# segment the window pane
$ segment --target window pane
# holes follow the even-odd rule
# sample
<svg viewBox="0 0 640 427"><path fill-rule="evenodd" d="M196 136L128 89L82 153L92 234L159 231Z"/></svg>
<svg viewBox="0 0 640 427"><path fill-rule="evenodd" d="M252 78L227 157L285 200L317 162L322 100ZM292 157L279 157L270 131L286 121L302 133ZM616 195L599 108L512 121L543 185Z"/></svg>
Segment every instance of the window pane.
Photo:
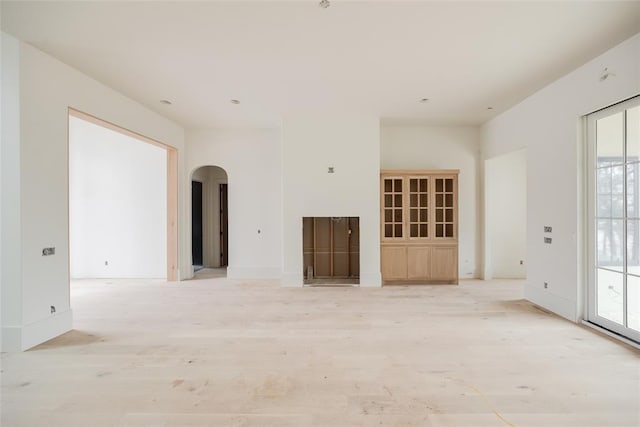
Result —
<svg viewBox="0 0 640 427"><path fill-rule="evenodd" d="M638 184L639 186L638 177L638 163L628 164L626 169L627 175L627 217L637 218L639 217L639 191Z"/></svg>
<svg viewBox="0 0 640 427"><path fill-rule="evenodd" d="M418 220L418 210L416 209L411 209L410 212L410 221L413 222L417 222Z"/></svg>
<svg viewBox="0 0 640 427"><path fill-rule="evenodd" d="M449 192L453 192L453 179L447 179L446 182L446 191Z"/></svg>
<svg viewBox="0 0 640 427"><path fill-rule="evenodd" d="M611 220L599 219L597 222L597 266L604 267L619 271L623 271L623 220Z"/></svg>
<svg viewBox="0 0 640 427"><path fill-rule="evenodd" d="M428 220L428 210L426 209L421 209L420 212L420 221L423 222L427 222Z"/></svg>
<svg viewBox="0 0 640 427"><path fill-rule="evenodd" d="M394 215L395 217L395 222L402 222L402 209L395 209Z"/></svg>
<svg viewBox="0 0 640 427"><path fill-rule="evenodd" d="M392 210L390 209L385 209L385 222L391 222L392 220Z"/></svg>
<svg viewBox="0 0 640 427"><path fill-rule="evenodd" d="M392 192L392 180L388 179L385 179L384 182L384 191L387 192Z"/></svg>
<svg viewBox="0 0 640 427"><path fill-rule="evenodd" d="M627 278L627 326L640 332L640 278L638 277L629 275Z"/></svg>
<svg viewBox="0 0 640 427"><path fill-rule="evenodd" d="M400 179L395 179L394 182L394 191L397 192L402 192L402 180Z"/></svg>
<svg viewBox="0 0 640 427"><path fill-rule="evenodd" d="M623 274L600 269L598 269L597 280L597 314L616 323L623 324Z"/></svg>
<svg viewBox="0 0 640 427"><path fill-rule="evenodd" d="M596 181L597 179L597 194L610 194L612 190L611 189L612 182L611 181L611 168L603 168L597 170Z"/></svg>
<svg viewBox="0 0 640 427"><path fill-rule="evenodd" d="M640 221L636 220L629 220L627 223L627 272L638 275L640 276Z"/></svg>
<svg viewBox="0 0 640 427"><path fill-rule="evenodd" d="M621 112L598 120L596 124L596 136L597 160L598 164L609 161L613 163L621 163L623 159L623 112Z"/></svg>
<svg viewBox="0 0 640 427"><path fill-rule="evenodd" d="M428 180L426 179L421 179L420 182L420 191L423 192L427 192L427 188Z"/></svg>
<svg viewBox="0 0 640 427"><path fill-rule="evenodd" d="M627 161L629 162L640 161L640 106L638 106L633 108L626 110L627 115L626 119L627 145Z"/></svg>
<svg viewBox="0 0 640 427"><path fill-rule="evenodd" d="M386 224L385 227L385 237L393 237L393 228L392 224Z"/></svg>
<svg viewBox="0 0 640 427"><path fill-rule="evenodd" d="M416 179L410 179L410 192L417 192L418 190L418 180Z"/></svg>
<svg viewBox="0 0 640 427"><path fill-rule="evenodd" d="M416 224L411 224L410 229L410 237L418 237L418 225Z"/></svg>
<svg viewBox="0 0 640 427"><path fill-rule="evenodd" d="M394 227L394 233L395 237L402 237L403 233L402 232L402 224L396 224Z"/></svg>

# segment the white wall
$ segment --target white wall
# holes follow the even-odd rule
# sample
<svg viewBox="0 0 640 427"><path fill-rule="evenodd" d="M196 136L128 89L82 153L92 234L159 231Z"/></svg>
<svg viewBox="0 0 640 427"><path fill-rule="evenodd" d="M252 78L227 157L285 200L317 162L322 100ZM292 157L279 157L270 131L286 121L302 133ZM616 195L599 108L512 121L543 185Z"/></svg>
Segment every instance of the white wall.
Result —
<svg viewBox="0 0 640 427"><path fill-rule="evenodd" d="M0 182L1 187L0 198L0 219L1 223L0 234L0 276L1 290L2 350L11 350L11 346L3 343L20 342L20 327L22 320L21 290L19 285L22 275L21 267L20 212L20 99L19 43L16 39L2 36L1 41L1 107Z"/></svg>
<svg viewBox="0 0 640 427"><path fill-rule="evenodd" d="M528 279L525 286L525 297L535 303L571 320L582 319L584 279L584 238L582 225L584 220L585 208L582 198L584 179L584 140L582 121L584 115L640 93L640 33L541 90L514 107L482 126L483 158L488 159L522 148L527 148L527 243ZM544 244L544 225L553 226L552 245ZM615 75L603 81L598 79L605 67ZM545 281L550 284L547 290L543 285Z"/></svg>
<svg viewBox="0 0 640 427"><path fill-rule="evenodd" d="M280 278L281 264L282 232L281 152L280 135L279 130L228 130L197 130L188 132L187 137L188 150L187 169L190 173L202 166L218 166L226 171L228 183L229 247L229 263L226 275L231 278ZM189 249L191 225L189 220ZM191 205L189 201L189 219Z"/></svg>
<svg viewBox="0 0 640 427"><path fill-rule="evenodd" d="M479 277L481 262L479 199L479 176L480 136L478 127L424 126L382 126L381 131L381 169L459 169L459 278Z"/></svg>
<svg viewBox="0 0 640 427"><path fill-rule="evenodd" d="M20 232L2 236L3 254L7 247L16 252L12 258L15 265L21 266L21 277L2 282L3 306L20 306L19 318L3 320L3 349L9 351L29 348L71 329L72 323L69 301L69 256L67 138L68 106L177 148L179 159L184 159L184 132L181 127L27 44L19 42L19 73L20 151L19 160ZM181 209L179 217L181 275L190 267L185 264L185 212ZM56 247L56 255L42 257L43 247ZM3 44L14 45L16 40L2 32ZM8 94L2 92L2 105L15 105L12 98L5 100ZM179 206L184 206L184 194L179 194ZM179 167L179 177L185 177L182 163ZM50 306L56 306L56 314L50 313ZM180 189L185 187L183 178Z"/></svg>
<svg viewBox="0 0 640 427"><path fill-rule="evenodd" d="M485 267L484 279L501 278L521 279L526 278L526 263L520 263L526 261L526 206L527 192L526 169L526 150L522 149L490 159L485 162Z"/></svg>
<svg viewBox="0 0 640 427"><path fill-rule="evenodd" d="M283 122L282 150L283 154L282 181L283 191L283 285L303 286L302 217L324 217L328 216L351 217L360 217L360 286L381 286L380 263L379 208L380 130L379 118L346 114L342 115L315 114L284 117ZM328 167L334 167L335 173L327 173Z"/></svg>
<svg viewBox="0 0 640 427"><path fill-rule="evenodd" d="M74 117L69 118L70 266L71 278L166 278L167 266L167 155L164 149Z"/></svg>

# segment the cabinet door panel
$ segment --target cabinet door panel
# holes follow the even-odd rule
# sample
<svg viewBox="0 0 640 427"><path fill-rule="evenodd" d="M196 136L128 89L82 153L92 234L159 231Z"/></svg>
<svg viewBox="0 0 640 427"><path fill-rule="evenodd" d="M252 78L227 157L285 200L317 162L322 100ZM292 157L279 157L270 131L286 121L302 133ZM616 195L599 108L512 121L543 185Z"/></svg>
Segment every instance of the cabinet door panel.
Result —
<svg viewBox="0 0 640 427"><path fill-rule="evenodd" d="M431 247L408 247L408 279L422 279L427 280L431 278L431 266L430 262L431 252Z"/></svg>
<svg viewBox="0 0 640 427"><path fill-rule="evenodd" d="M381 253L382 275L384 280L401 280L407 278L407 247L381 247Z"/></svg>
<svg viewBox="0 0 640 427"><path fill-rule="evenodd" d="M435 280L443 280L452 281L457 279L457 246L431 247L431 278Z"/></svg>

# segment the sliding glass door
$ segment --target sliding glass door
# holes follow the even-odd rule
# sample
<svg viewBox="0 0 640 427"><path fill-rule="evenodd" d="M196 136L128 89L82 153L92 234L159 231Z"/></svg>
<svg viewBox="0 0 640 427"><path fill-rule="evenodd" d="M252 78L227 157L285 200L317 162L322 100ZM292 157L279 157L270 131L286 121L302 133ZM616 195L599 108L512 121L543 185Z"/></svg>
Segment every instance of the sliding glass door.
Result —
<svg viewBox="0 0 640 427"><path fill-rule="evenodd" d="M640 343L640 96L587 116L589 161L588 204L589 250L588 317L589 321Z"/></svg>

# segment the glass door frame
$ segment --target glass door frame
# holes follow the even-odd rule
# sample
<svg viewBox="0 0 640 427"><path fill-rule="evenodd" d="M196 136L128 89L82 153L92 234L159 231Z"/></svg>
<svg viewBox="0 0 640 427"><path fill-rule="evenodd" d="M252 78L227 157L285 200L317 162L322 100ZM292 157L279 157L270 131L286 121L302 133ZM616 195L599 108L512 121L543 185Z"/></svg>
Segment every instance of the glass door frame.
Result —
<svg viewBox="0 0 640 427"><path fill-rule="evenodd" d="M597 121L640 105L640 95L590 114L586 116L587 150L587 190L586 194L587 210L587 263L586 316L586 320L622 336L640 343L640 332L627 326L628 321L627 262L628 241L627 236L628 231L627 190L627 131L626 114L623 114L623 161L621 165L623 169L624 182L623 199L623 236L622 249L623 271L619 274L623 274L623 325L598 315L598 309L597 290L598 286L597 277L598 266L597 253L597 189L596 185L597 165L597 138L596 125Z"/></svg>

